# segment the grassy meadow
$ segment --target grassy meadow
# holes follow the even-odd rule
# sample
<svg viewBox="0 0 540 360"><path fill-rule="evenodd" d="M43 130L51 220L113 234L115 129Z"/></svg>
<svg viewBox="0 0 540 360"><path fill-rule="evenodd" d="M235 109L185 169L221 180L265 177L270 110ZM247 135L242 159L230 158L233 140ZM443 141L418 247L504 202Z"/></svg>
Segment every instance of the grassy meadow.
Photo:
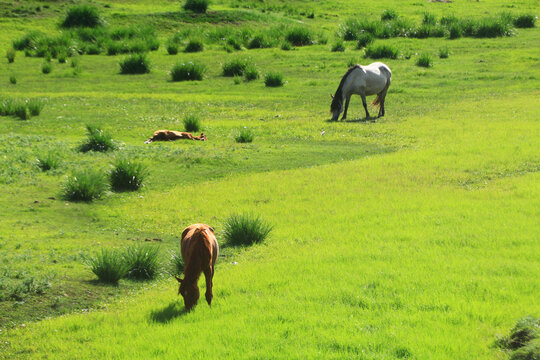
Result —
<svg viewBox="0 0 540 360"><path fill-rule="evenodd" d="M444 27L439 20L454 15L457 25L540 13L540 4L534 0L505 1L500 0L437 2L413 0L256 1L214 0L204 15L184 10L180 1L91 0L104 21L100 31L85 33L59 27L73 1L0 1L0 296L0 359L115 359L210 358L259 359L507 359L514 355L496 345L523 316L540 317L540 83L539 22L531 28L513 26L517 21L502 23L505 36L485 36L478 30ZM167 270L172 253L178 253L181 233L187 225L200 222L214 226L221 251L216 267L212 308L201 298L195 310L186 314L176 281ZM360 97L352 97L347 122L330 122L330 98L350 64L375 62L384 61L393 71L384 118L365 120ZM154 280L122 278L116 286L100 282L88 266L88 259L103 250L121 250L140 243L158 246L161 272ZM115 166L130 161L148 170L142 186L134 192L109 189L92 201L70 201L63 190L72 175L91 170L108 179ZM226 220L233 214L253 214L273 227L266 241L250 246L234 246L223 241ZM344 26L362 17L375 22L391 10L399 17L380 26L425 25L430 35L420 39L420 28L393 36L374 28L373 43L362 46ZM143 142L159 129L184 131L184 119L196 116L208 141ZM90 125L111 136L115 149L105 152L81 151ZM121 74L121 62L141 47L148 65L140 74ZM170 71L191 63L199 65L203 80L172 79ZM398 52L396 59L371 60L363 55L381 44ZM36 30L44 41L12 53L13 42ZM224 76L224 64L246 63L249 75ZM268 74L282 78L283 86L264 86ZM29 103L43 104L38 115L33 115ZM203 44L202 51L189 50L190 41ZM23 116L11 109L16 102L22 104ZM450 40L454 29L460 36Z"/></svg>

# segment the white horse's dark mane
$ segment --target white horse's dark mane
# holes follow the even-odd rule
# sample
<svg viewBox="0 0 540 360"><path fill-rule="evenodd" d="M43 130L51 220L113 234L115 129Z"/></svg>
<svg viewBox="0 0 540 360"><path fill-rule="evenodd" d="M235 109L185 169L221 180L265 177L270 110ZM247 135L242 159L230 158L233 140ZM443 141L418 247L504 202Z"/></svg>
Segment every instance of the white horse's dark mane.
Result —
<svg viewBox="0 0 540 360"><path fill-rule="evenodd" d="M343 99L342 98L342 89L345 81L352 71L356 69L362 67L359 65L354 65L349 68L342 78L334 96L332 101L331 106L330 112L338 111L340 110Z"/></svg>

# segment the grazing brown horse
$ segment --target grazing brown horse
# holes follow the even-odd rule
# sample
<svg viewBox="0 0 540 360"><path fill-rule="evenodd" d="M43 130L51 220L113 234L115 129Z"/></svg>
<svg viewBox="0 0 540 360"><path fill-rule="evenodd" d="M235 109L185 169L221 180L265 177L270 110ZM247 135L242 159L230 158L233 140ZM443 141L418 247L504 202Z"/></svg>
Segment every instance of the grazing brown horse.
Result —
<svg viewBox="0 0 540 360"><path fill-rule="evenodd" d="M156 141L171 141L181 139L199 140L204 141L208 140L207 139L203 132L200 136L195 136L187 132L182 132L170 130L159 130L154 132L153 136L144 143L150 143Z"/></svg>
<svg viewBox="0 0 540 360"><path fill-rule="evenodd" d="M214 267L219 251L218 243L213 230L210 226L203 224L193 224L183 230L181 242L181 252L184 263L184 279L174 276L180 284L178 293L183 296L186 310L189 311L197 304L199 297L199 289L197 285L201 272L204 272L206 280L206 290L205 297L210 306L213 296L212 287L213 283Z"/></svg>

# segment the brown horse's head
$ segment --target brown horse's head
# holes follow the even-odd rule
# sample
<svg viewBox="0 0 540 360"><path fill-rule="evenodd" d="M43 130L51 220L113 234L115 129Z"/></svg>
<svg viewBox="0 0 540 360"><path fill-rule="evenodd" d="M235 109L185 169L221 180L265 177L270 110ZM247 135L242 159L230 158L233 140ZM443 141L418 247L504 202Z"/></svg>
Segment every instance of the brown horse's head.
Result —
<svg viewBox="0 0 540 360"><path fill-rule="evenodd" d="M190 311L197 303L199 298L199 289L196 283L189 283L177 276L175 276L176 280L180 283L178 294L181 294L183 297L186 311Z"/></svg>
<svg viewBox="0 0 540 360"><path fill-rule="evenodd" d="M200 140L205 141L207 140L207 138L204 133L201 133L200 138Z"/></svg>

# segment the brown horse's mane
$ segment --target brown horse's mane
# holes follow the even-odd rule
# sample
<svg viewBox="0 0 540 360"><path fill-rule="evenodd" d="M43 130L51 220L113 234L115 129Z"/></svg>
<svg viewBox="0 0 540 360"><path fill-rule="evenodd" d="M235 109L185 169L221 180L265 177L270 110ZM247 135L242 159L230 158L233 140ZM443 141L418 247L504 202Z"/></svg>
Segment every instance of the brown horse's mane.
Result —
<svg viewBox="0 0 540 360"><path fill-rule="evenodd" d="M356 69L362 67L359 65L354 65L349 68L342 78L334 96L332 101L331 106L330 112L338 111L342 102L342 89L345 81L352 71Z"/></svg>

